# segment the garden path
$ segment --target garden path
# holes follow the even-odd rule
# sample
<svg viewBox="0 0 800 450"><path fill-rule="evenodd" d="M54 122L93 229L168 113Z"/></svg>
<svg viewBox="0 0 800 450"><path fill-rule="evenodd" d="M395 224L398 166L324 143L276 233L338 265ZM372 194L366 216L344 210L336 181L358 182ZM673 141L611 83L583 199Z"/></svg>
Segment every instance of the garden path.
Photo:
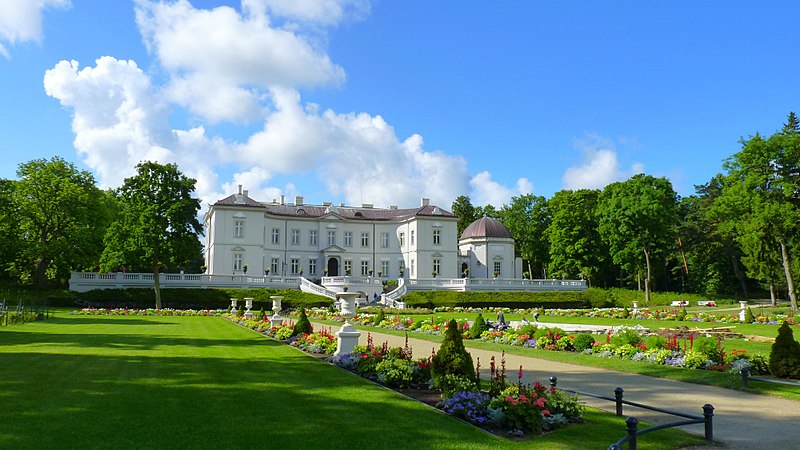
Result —
<svg viewBox="0 0 800 450"><path fill-rule="evenodd" d="M710 386L682 382L528 357L506 354L507 378L516 382L518 369L522 365L524 375L523 382L528 383L539 381L547 385L550 376L557 376L559 387L614 397L614 388L623 387L625 400L679 411L702 415L702 405L709 403L715 407L714 434L716 439L724 443L727 449L787 449L800 447L800 402ZM625 412L639 419L657 423L666 423L678 418L625 405ZM501 353L467 347L473 359L480 358L484 380L488 377L489 359L494 356L499 365ZM415 357L428 356L440 344L408 337ZM391 346L404 346L404 337L376 333L372 333L374 345L381 345L385 340ZM614 402L586 398L587 405L614 412ZM682 427L686 431L702 435L704 430L702 424ZM367 333L362 331L359 344L366 344ZM624 436L624 430L620 429L620 437Z"/></svg>

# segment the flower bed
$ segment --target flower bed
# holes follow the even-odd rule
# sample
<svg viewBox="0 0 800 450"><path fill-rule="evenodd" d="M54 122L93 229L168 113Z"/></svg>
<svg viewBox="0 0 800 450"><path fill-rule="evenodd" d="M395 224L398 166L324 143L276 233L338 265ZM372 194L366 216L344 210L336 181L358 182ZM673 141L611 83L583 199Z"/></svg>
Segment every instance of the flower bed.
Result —
<svg viewBox="0 0 800 450"><path fill-rule="evenodd" d="M163 309L150 309L108 308L85 308L80 310L69 312L73 315L102 315L125 316L217 316L225 313L225 310L198 310L188 309L184 310L167 308Z"/></svg>

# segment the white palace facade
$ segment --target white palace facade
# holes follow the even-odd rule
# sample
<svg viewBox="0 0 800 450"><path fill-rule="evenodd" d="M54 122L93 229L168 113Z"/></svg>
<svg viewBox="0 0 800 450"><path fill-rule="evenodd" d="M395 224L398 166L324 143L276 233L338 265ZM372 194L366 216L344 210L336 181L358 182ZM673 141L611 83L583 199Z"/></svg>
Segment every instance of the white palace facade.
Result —
<svg viewBox="0 0 800 450"><path fill-rule="evenodd" d="M474 233L468 228L460 242L457 233L457 216L423 198L418 208L377 208L368 204L355 207L325 203L321 205L307 205L299 195L292 204L283 200L264 203L250 198L247 191L241 191L211 205L205 216L207 273L212 275L229 274L301 277L313 280L325 277L350 276L373 277L385 280L403 278L407 280L442 278L482 277L489 278L520 278L522 265L514 256L514 241L507 229L494 219L489 219L491 225L479 227L473 223Z"/></svg>

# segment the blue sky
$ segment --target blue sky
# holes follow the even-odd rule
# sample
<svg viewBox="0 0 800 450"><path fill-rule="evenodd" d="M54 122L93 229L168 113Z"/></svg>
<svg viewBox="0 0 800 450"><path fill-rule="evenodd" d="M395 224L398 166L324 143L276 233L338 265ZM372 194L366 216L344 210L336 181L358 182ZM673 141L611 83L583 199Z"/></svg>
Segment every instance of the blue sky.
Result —
<svg viewBox="0 0 800 450"><path fill-rule="evenodd" d="M789 111L800 111L798 26L800 2L531 2L461 2L334 0L155 1L51 0L0 2L0 178L14 178L18 163L58 155L94 173L101 187L117 187L142 159L173 162L198 181L198 195L208 204L233 192L240 183L258 200L304 195L306 202L415 206L423 196L447 208L457 195L470 195L474 204L500 206L513 196L531 192L548 197L563 188L597 188L639 172L669 177L679 194L688 195L722 169L722 161L740 149L738 140L758 132L769 134L780 128Z"/></svg>

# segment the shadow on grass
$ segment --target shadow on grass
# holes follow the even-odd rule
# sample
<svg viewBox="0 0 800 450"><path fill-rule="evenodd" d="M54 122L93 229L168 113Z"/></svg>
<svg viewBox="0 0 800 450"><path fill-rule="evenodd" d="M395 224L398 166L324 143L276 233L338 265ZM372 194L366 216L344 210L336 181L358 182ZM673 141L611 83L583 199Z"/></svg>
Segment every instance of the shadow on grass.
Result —
<svg viewBox="0 0 800 450"><path fill-rule="evenodd" d="M72 346L82 348L115 348L122 347L140 350L150 350L164 346L217 347L221 346L232 347L250 347L254 345L253 340L244 340L233 336L229 339L209 339L175 336L161 336L134 334L115 334L103 333L91 334L69 333L48 333L17 331L4 331L0 336L0 343L7 345L40 344L50 344L60 346ZM265 340L258 344L277 346L283 345L273 340Z"/></svg>
<svg viewBox="0 0 800 450"><path fill-rule="evenodd" d="M118 318L120 319L102 317L82 316L72 316L68 318L62 317L56 317L48 319L48 322L54 324L64 324L77 325L81 324L126 325L176 325L179 323L173 322L166 322L162 320L141 318Z"/></svg>

